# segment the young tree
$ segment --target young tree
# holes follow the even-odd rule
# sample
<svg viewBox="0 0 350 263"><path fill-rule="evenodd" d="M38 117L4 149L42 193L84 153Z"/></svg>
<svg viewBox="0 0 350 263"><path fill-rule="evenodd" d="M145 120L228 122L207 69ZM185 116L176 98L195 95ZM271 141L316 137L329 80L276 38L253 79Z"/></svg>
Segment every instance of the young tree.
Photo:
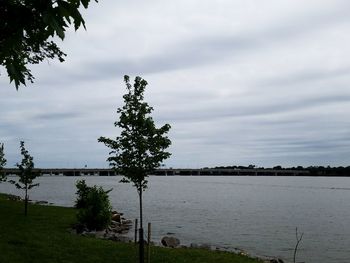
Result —
<svg viewBox="0 0 350 263"><path fill-rule="evenodd" d="M38 172L33 171L34 167L34 165L33 158L25 148L24 143L22 140L20 143L21 156L22 154L23 158L20 164L18 163L15 165L17 166L19 170L19 174L16 175L20 177L19 178L18 183L13 180L9 181L12 183L19 189L21 189L25 191L25 216L27 216L28 202L29 198L28 194L28 190L32 189L34 187L39 185L39 183L34 184L33 181L36 177L40 175L40 173Z"/></svg>
<svg viewBox="0 0 350 263"><path fill-rule="evenodd" d="M150 115L153 110L144 100L144 92L147 85L146 80L136 76L134 85L130 85L129 76L125 75L124 79L127 89L127 93L123 96L124 104L123 108L118 108L117 113L120 114L119 120L113 124L121 129L120 135L114 140L109 138L101 137L97 140L103 143L108 147L112 149L107 160L116 172L124 176L122 182L131 182L136 187L139 198L140 214L140 220L139 239L140 247L139 251L140 255L140 262L144 262L143 220L142 199L142 193L147 187L147 177L157 168L161 165L162 161L167 159L171 154L165 150L170 146L171 142L166 135L170 129L170 125L166 124L160 128L156 128L153 120Z"/></svg>
<svg viewBox="0 0 350 263"><path fill-rule="evenodd" d="M25 85L27 80L33 82L34 78L26 64L37 64L41 62L45 59L51 59L58 58L62 63L66 54L61 51L55 42L49 39L57 35L62 41L65 36L65 30L73 23L76 31L82 24L85 29L85 23L79 10L81 6L87 8L91 0L0 0L0 66L6 67L10 82L14 81L17 90L21 83Z"/></svg>
<svg viewBox="0 0 350 263"><path fill-rule="evenodd" d="M4 144L2 144L4 143L0 144L0 183L6 181L6 175L4 171L3 170L4 166L6 165L7 161L5 158L4 149Z"/></svg>

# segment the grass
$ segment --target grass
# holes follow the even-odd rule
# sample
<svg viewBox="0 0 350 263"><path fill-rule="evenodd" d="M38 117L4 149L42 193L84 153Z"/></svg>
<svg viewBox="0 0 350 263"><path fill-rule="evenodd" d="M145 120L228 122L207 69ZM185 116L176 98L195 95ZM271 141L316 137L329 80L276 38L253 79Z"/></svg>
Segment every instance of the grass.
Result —
<svg viewBox="0 0 350 263"><path fill-rule="evenodd" d="M75 235L70 233L69 228L75 221L75 209L69 208L50 206L30 205L28 209L28 216L24 217L24 206L22 202L10 201L6 200L6 195L0 193L0 263L32 263L36 262L55 263L96 263L100 262L117 263L137 263L137 246L130 243L120 243ZM230 263L257 263L262 261L244 256L225 252L210 251L199 249L170 249L158 247L151 247L151 263L175 263L179 262L184 263L205 263L209 262Z"/></svg>

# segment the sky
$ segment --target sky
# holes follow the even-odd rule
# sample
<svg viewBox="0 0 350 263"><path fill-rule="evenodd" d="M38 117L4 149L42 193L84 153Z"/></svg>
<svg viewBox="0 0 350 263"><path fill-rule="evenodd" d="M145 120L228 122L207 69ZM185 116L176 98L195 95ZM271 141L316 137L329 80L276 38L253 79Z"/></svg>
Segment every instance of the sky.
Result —
<svg viewBox="0 0 350 263"><path fill-rule="evenodd" d="M68 31L65 41L56 40L67 56L65 63L48 60L39 65L30 66L35 78L35 83L15 89L14 84L10 84L5 69L0 66L0 142L4 143L9 168L20 162L19 143L23 139L38 168L53 168L108 167L106 159L110 150L96 140L101 136L115 138L120 132L113 124L118 117L116 109L123 105L122 95L126 92L123 75L143 77L149 83L144 99L154 108L153 117L158 126L168 123L172 126L169 136L172 141L170 149L172 156L163 164L167 167L195 168L228 165L254 165L268 167L279 165L286 167L301 165L350 166L350 62L350 2L346 0L265 0L215 0L188 0L168 1L160 0L136 1L99 0L99 3L92 2L88 10L82 10L88 30Z"/></svg>

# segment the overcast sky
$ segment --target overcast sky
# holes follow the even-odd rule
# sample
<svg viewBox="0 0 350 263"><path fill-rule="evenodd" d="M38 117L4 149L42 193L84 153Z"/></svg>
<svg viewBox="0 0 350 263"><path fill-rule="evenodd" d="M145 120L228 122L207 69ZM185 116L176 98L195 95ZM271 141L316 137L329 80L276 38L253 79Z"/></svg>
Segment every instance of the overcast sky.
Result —
<svg viewBox="0 0 350 263"><path fill-rule="evenodd" d="M350 4L349 0L266 0L231 0L201 1L187 0L167 1L161 0L135 1L101 0L92 4L84 14L88 30L70 31L64 42L58 41L62 49L68 55L65 63L50 61L31 67L36 78L35 83L16 91L14 85L10 84L4 68L0 68L0 141L4 142L9 167L20 161L19 150L19 141L24 140L38 167L108 167L106 160L109 149L96 141L99 136L115 137L120 132L112 124L117 119L116 108L122 106L122 96L126 91L122 76L127 73L133 79L137 74L146 79L149 85L146 91L146 99L155 109L153 115L157 125L171 124L171 158L165 162L167 167L200 167L222 165L292 166L301 165L350 165L350 18L349 14Z"/></svg>

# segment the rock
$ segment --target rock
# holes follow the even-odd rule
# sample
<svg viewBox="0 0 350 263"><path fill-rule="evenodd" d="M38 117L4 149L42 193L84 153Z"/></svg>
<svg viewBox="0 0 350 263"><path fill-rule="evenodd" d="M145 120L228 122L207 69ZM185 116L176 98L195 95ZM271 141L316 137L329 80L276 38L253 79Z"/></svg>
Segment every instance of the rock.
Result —
<svg viewBox="0 0 350 263"><path fill-rule="evenodd" d="M123 214L124 213L119 213L119 212L115 210L113 211L112 212L112 216L114 214L118 214L122 216Z"/></svg>
<svg viewBox="0 0 350 263"><path fill-rule="evenodd" d="M162 245L166 247L175 248L179 246L180 244L180 240L174 237L170 237L166 236L161 239L161 241Z"/></svg>
<svg viewBox="0 0 350 263"><path fill-rule="evenodd" d="M129 230L130 229L129 225L125 225L123 224L119 227L123 230Z"/></svg>
<svg viewBox="0 0 350 263"><path fill-rule="evenodd" d="M119 226L120 224L120 223L114 220L111 220L111 225L114 226L114 225Z"/></svg>
<svg viewBox="0 0 350 263"><path fill-rule="evenodd" d="M119 214L112 214L111 220L112 218L112 220L117 222L120 223L121 221L121 215Z"/></svg>
<svg viewBox="0 0 350 263"><path fill-rule="evenodd" d="M128 225L132 225L133 224L132 220L124 220L123 219L122 224Z"/></svg>
<svg viewBox="0 0 350 263"><path fill-rule="evenodd" d="M114 233L126 234L130 229L130 225L123 224L119 223L112 223L109 228L109 231L116 232ZM114 220L113 222L115 222Z"/></svg>
<svg viewBox="0 0 350 263"><path fill-rule="evenodd" d="M272 259L268 262L273 263L284 263L284 261L283 260L278 258L279 259Z"/></svg>

